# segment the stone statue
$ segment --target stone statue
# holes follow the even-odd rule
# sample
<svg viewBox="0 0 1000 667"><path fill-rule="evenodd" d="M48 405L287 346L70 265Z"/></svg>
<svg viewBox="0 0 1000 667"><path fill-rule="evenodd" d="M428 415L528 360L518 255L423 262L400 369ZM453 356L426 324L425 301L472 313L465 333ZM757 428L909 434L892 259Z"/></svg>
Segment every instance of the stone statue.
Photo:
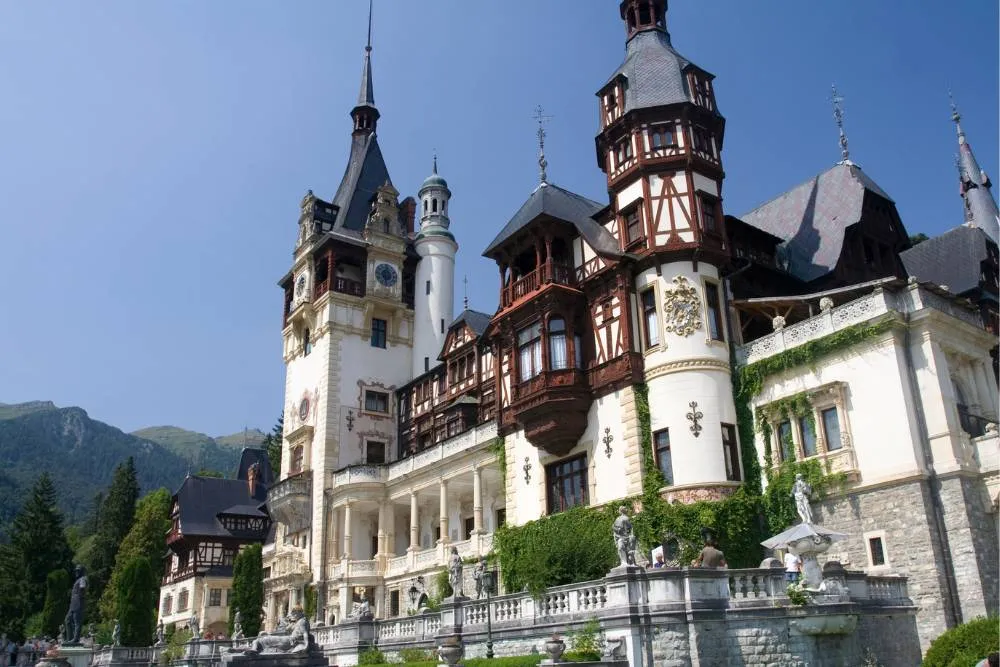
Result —
<svg viewBox="0 0 1000 667"><path fill-rule="evenodd" d="M448 566L449 582L453 591L453 598L464 598L463 583L463 563L456 546L452 548Z"/></svg>
<svg viewBox="0 0 1000 667"><path fill-rule="evenodd" d="M234 614L233 625L233 631L232 638L233 640L244 639L245 636L242 624L241 612L237 609Z"/></svg>
<svg viewBox="0 0 1000 667"><path fill-rule="evenodd" d="M158 622L155 632L155 646L163 646L165 642L164 638L165 636L165 630L164 625L162 617Z"/></svg>
<svg viewBox="0 0 1000 667"><path fill-rule="evenodd" d="M192 614L192 615L189 621L189 629L192 634L191 640L194 641L200 639L200 627L199 620L196 614Z"/></svg>
<svg viewBox="0 0 1000 667"><path fill-rule="evenodd" d="M59 624L59 630L57 638L57 644L63 644L65 641L65 624Z"/></svg>
<svg viewBox="0 0 1000 667"><path fill-rule="evenodd" d="M280 634L276 632L272 634L261 633L251 644L249 649L244 652L249 655L285 653L286 654L299 654L308 652L311 646L311 637L309 624L301 607L295 607L290 614L293 625L287 633Z"/></svg>
<svg viewBox="0 0 1000 667"><path fill-rule="evenodd" d="M484 576L487 570L487 563L485 557L481 556L475 567L473 576L475 581L476 591L476 599L480 599L485 592L486 594Z"/></svg>
<svg viewBox="0 0 1000 667"><path fill-rule="evenodd" d="M87 584L85 569L82 565L77 565L75 569L75 579L72 589L69 610L64 622L66 629L67 645L79 645L81 636Z"/></svg>
<svg viewBox="0 0 1000 667"><path fill-rule="evenodd" d="M119 619L115 619L112 634L111 641L112 639L112 645L116 647L121 646L121 627Z"/></svg>
<svg viewBox="0 0 1000 667"><path fill-rule="evenodd" d="M630 518L628 517L626 507L621 506L619 510L619 515L615 520L613 524L613 535L621 567L631 566L635 566L635 556L634 552L636 544L636 540Z"/></svg>
<svg viewBox="0 0 1000 667"><path fill-rule="evenodd" d="M810 525L813 521L812 512L809 497L812 492L811 486L804 480L802 474L798 473L795 478L795 482L792 489L792 495L795 501L797 512L802 522Z"/></svg>
<svg viewBox="0 0 1000 667"><path fill-rule="evenodd" d="M374 617L371 611L369 602L366 595L363 595L360 601L354 605L351 616L360 620L370 620Z"/></svg>

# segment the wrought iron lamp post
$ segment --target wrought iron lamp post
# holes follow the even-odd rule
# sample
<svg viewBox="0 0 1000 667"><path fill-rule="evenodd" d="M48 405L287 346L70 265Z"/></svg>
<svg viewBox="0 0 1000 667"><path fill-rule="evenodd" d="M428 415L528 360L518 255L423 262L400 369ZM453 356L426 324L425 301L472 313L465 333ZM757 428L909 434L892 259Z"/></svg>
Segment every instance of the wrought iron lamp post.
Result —
<svg viewBox="0 0 1000 667"><path fill-rule="evenodd" d="M415 584L411 584L410 588L408 589L408 593L412 608L416 608L417 603L419 599L420 592Z"/></svg>
<svg viewBox="0 0 1000 667"><path fill-rule="evenodd" d="M491 595L494 591L495 581L495 574L493 570L485 569L482 574L482 585L485 590L487 599L487 631L486 654L487 659L494 659L492 636L491 614Z"/></svg>

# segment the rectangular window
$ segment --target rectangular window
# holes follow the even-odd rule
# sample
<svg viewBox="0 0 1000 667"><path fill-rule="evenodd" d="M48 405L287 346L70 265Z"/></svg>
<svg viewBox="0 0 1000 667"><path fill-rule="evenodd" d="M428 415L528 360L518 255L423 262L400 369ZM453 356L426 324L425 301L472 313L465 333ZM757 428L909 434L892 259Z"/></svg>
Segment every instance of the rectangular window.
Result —
<svg viewBox="0 0 1000 667"><path fill-rule="evenodd" d="M472 533L474 529L474 517L470 517L464 520L464 537L463 539L467 540L472 537Z"/></svg>
<svg viewBox="0 0 1000 667"><path fill-rule="evenodd" d="M162 603L161 610L161 616L169 616L172 612L172 599L169 595L164 598Z"/></svg>
<svg viewBox="0 0 1000 667"><path fill-rule="evenodd" d="M549 514L558 513L577 506L584 506L588 504L588 483L586 455L576 457L546 466L547 500L547 509Z"/></svg>
<svg viewBox="0 0 1000 667"><path fill-rule="evenodd" d="M832 451L839 450L842 446L841 433L836 406L821 411L821 415L826 446L827 451Z"/></svg>
<svg viewBox="0 0 1000 667"><path fill-rule="evenodd" d="M386 463L386 445L384 442L372 441L366 441L366 463L370 465L381 464Z"/></svg>
<svg viewBox="0 0 1000 667"><path fill-rule="evenodd" d="M425 293L430 296L431 290L431 284L430 280L427 280L425 284Z"/></svg>
<svg viewBox="0 0 1000 667"><path fill-rule="evenodd" d="M673 125L668 124L654 126L651 130L650 140L652 149L657 149L668 148L676 146L675 134Z"/></svg>
<svg viewBox="0 0 1000 667"><path fill-rule="evenodd" d="M795 446L793 441L791 423L788 421L784 421L779 424L777 435L779 442L779 447L782 462L791 461L795 460Z"/></svg>
<svg viewBox="0 0 1000 667"><path fill-rule="evenodd" d="M551 318L549 321L549 361L551 370L561 370L568 367L566 333L565 321L561 318Z"/></svg>
<svg viewBox="0 0 1000 667"><path fill-rule="evenodd" d="M536 323L518 332L519 366L519 379L523 382L528 380L540 373L542 364L541 351L541 329L540 324Z"/></svg>
<svg viewBox="0 0 1000 667"><path fill-rule="evenodd" d="M183 612L188 609L189 599L189 592L186 588L180 592L178 597L178 601L177 612Z"/></svg>
<svg viewBox="0 0 1000 667"><path fill-rule="evenodd" d="M642 308L644 335L647 348L658 346L659 342L659 329L658 318L655 295L655 289L651 288L641 293L640 298Z"/></svg>
<svg viewBox="0 0 1000 667"><path fill-rule="evenodd" d="M712 340L725 341L721 308L719 289L718 284L707 282L705 284L705 292L709 330Z"/></svg>
<svg viewBox="0 0 1000 667"><path fill-rule="evenodd" d="M673 484L672 461L670 446L669 429L664 429L653 433L653 440L656 460L658 468L664 477L666 486L670 486Z"/></svg>
<svg viewBox="0 0 1000 667"><path fill-rule="evenodd" d="M428 372L429 370L429 357L424 356L424 372Z"/></svg>
<svg viewBox="0 0 1000 667"><path fill-rule="evenodd" d="M389 413L389 398L388 393L370 390L366 390L365 395L365 410L370 412Z"/></svg>
<svg viewBox="0 0 1000 667"><path fill-rule="evenodd" d="M390 592L389 604L390 610L390 617L395 617L400 615L400 590L394 590Z"/></svg>
<svg viewBox="0 0 1000 667"><path fill-rule="evenodd" d="M496 512L496 527L498 528L504 526L506 523L506 509L497 509Z"/></svg>
<svg viewBox="0 0 1000 667"><path fill-rule="evenodd" d="M208 607L222 607L222 589L218 588L211 588L209 591Z"/></svg>
<svg viewBox="0 0 1000 667"><path fill-rule="evenodd" d="M712 198L703 195L699 195L699 200L701 211L702 227L704 231L711 233L718 233L717 202Z"/></svg>
<svg viewBox="0 0 1000 667"><path fill-rule="evenodd" d="M442 317L440 320L440 333L444 334L445 330L445 321Z"/></svg>
<svg viewBox="0 0 1000 667"><path fill-rule="evenodd" d="M872 566L877 567L886 565L885 551L882 537L873 537L868 539L870 561Z"/></svg>
<svg viewBox="0 0 1000 667"><path fill-rule="evenodd" d="M735 426L730 424L722 424L722 439L727 476L727 480L732 481L741 481L741 473L737 439Z"/></svg>
<svg viewBox="0 0 1000 667"><path fill-rule="evenodd" d="M387 322L383 319L373 318L371 324L371 346L384 349L386 348L387 330Z"/></svg>
<svg viewBox="0 0 1000 667"><path fill-rule="evenodd" d="M625 215L626 237L626 245L643 238L643 234L642 230L641 217L639 213L639 208L638 206Z"/></svg>
<svg viewBox="0 0 1000 667"><path fill-rule="evenodd" d="M705 153L710 157L712 157L712 151L710 135L708 133L704 128L698 127L692 127L693 144L696 152Z"/></svg>
<svg viewBox="0 0 1000 667"><path fill-rule="evenodd" d="M295 474L302 472L304 463L304 449L302 446L298 446L292 449L292 456L290 464L289 474Z"/></svg>
<svg viewBox="0 0 1000 667"><path fill-rule="evenodd" d="M817 452L817 441L814 421L809 417L803 416L799 418L799 426L802 440L803 454L806 457L816 456Z"/></svg>
<svg viewBox="0 0 1000 667"><path fill-rule="evenodd" d="M616 166L620 168L632 159L633 153L632 148L631 137L629 136L619 142L616 147Z"/></svg>

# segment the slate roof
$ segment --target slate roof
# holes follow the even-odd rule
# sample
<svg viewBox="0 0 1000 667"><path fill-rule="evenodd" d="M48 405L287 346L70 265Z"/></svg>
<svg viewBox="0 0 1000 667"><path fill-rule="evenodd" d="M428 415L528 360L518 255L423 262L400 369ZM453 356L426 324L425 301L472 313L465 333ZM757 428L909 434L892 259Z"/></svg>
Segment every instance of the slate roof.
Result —
<svg viewBox="0 0 1000 667"><path fill-rule="evenodd" d="M807 282L823 276L833 270L841 254L845 230L860 221L865 193L870 192L891 202L891 198L855 164L845 161L837 164L824 172L740 217L745 223L776 236L785 242L779 247L787 258L787 270L794 276Z"/></svg>
<svg viewBox="0 0 1000 667"><path fill-rule="evenodd" d="M258 481L266 486L270 486L274 481L273 471L266 450L259 448L244 448L241 454L241 458L237 468L236 479L246 481L248 478L248 469L255 463L259 464L258 477Z"/></svg>
<svg viewBox="0 0 1000 667"><path fill-rule="evenodd" d="M491 315L470 309L466 309L449 325L449 329L462 322L468 325L473 331L477 337L481 337L486 330L492 317Z"/></svg>
<svg viewBox="0 0 1000 667"><path fill-rule="evenodd" d="M332 202L339 210L334 227L336 231L350 231L359 233L363 230L371 208L371 202L378 188L391 181L376 135L372 134L353 135L349 160L340 185Z"/></svg>
<svg viewBox="0 0 1000 667"><path fill-rule="evenodd" d="M629 81L625 96L625 113L633 110L694 101L687 83L686 70L693 64L674 49L668 34L660 30L640 31L627 42L625 60L609 79L607 83L622 75Z"/></svg>
<svg viewBox="0 0 1000 667"><path fill-rule="evenodd" d="M484 251L483 256L492 258L494 251L502 244L541 215L545 215L572 224L594 249L599 254L618 257L622 254L614 237L592 218L606 206L549 183L541 183Z"/></svg>
<svg viewBox="0 0 1000 667"><path fill-rule="evenodd" d="M948 286L950 293L961 295L980 287L981 263L988 258L988 245L991 241L985 231L977 227L962 225L935 237L922 242L900 253L900 257L909 276L916 277L919 281Z"/></svg>
<svg viewBox="0 0 1000 667"><path fill-rule="evenodd" d="M231 533L222 526L217 517L221 513L243 513L232 511L246 508L247 516L257 518L261 515L257 508L266 500L267 487L258 483L254 495L250 496L247 481L239 480L192 476L188 476L175 495L179 511L180 530L186 536L232 537Z"/></svg>

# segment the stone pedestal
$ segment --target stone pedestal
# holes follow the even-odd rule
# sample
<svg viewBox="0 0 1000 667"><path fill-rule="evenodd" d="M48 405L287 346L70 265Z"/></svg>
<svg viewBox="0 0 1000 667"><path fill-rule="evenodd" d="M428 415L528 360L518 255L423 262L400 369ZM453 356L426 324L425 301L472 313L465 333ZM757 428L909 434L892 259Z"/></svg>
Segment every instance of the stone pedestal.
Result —
<svg viewBox="0 0 1000 667"><path fill-rule="evenodd" d="M47 656L36 664L40 666L45 665L51 667L89 667L94 652L92 648L79 645L63 645L56 648L54 655Z"/></svg>

